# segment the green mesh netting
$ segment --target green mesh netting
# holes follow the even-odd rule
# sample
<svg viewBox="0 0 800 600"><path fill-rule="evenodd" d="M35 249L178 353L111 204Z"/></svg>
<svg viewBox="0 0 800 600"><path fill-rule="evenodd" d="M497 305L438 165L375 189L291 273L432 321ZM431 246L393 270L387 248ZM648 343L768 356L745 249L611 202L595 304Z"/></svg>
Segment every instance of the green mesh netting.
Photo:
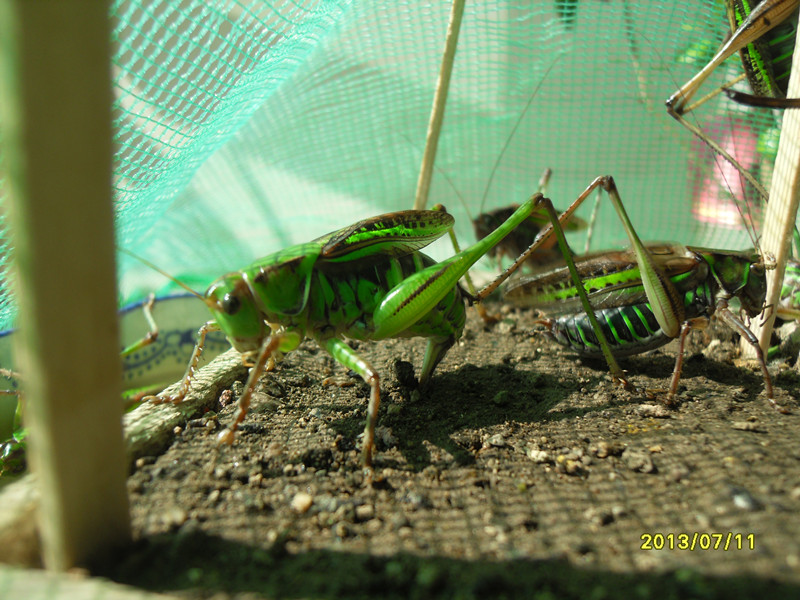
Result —
<svg viewBox="0 0 800 600"><path fill-rule="evenodd" d="M113 4L116 153L114 175L118 245L141 255L200 290L214 278L284 246L307 240L370 215L411 207L450 8L450 2L321 0L260 2L126 0ZM642 238L736 248L752 245L726 199L732 191L715 183L713 156L664 111L663 101L710 57L729 29L719 0L684 2L557 0L539 2L485 1L467 3L429 202L442 202L456 215L460 239L474 241L467 214L524 200L533 191L545 166L554 170L548 194L563 208L598 174L613 174ZM765 179L775 150L776 124L772 112L743 109L721 97L696 114L699 124L738 152L751 151L745 162ZM119 263L121 304L163 287L164 278L125 255ZM601 205L592 245L595 250L624 244L625 236L608 201ZM499 153L537 85L539 89L501 161L484 204L480 203ZM0 293L0 330L13 324L14 306L4 276ZM0 268L7 274L11 254L5 222L0 222ZM716 76L717 84L742 72L736 56ZM439 259L451 252L445 240L430 250ZM730 189L737 193L738 178L730 177ZM572 239L582 249L584 232ZM577 213L588 219L589 203Z"/></svg>

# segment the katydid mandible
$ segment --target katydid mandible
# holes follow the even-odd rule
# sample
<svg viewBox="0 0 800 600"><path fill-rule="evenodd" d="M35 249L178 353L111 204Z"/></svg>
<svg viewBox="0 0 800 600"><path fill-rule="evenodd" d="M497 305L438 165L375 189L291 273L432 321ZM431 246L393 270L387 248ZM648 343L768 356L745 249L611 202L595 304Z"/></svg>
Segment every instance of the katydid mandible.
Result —
<svg viewBox="0 0 800 600"><path fill-rule="evenodd" d="M457 284L470 267L541 205L550 201L536 193L493 233L472 246L437 264L419 250L452 228L453 217L442 211L402 211L369 218L304 244L295 245L263 258L243 270L226 274L209 287L203 298L214 317L198 330L198 340L179 390L174 396L155 396L151 400L181 402L188 392L208 331L221 330L252 368L239 402L234 422L219 435L219 443L232 444L237 428L246 416L256 382L271 361L296 348L305 337L312 338L339 363L359 374L371 388L362 451L364 465L371 466L375 428L380 402L380 379L377 371L348 345L344 339L379 340L394 337L427 337L428 342L419 380L420 389L427 385L436 366L464 331L466 302L481 301L503 281L543 242L553 229L544 230L518 261L474 297ZM569 210L561 219L569 219Z"/></svg>

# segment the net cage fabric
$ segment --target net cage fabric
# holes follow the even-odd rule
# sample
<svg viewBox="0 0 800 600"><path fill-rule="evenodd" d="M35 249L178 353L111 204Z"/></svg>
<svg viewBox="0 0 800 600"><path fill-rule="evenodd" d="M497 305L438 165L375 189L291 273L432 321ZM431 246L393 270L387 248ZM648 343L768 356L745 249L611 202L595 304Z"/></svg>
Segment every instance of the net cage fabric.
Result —
<svg viewBox="0 0 800 600"><path fill-rule="evenodd" d="M376 213L411 208L450 9L450 2L386 1L202 2L128 1L112 4L115 153L113 183L118 246L138 254L200 291L213 279L289 244L305 241ZM726 198L739 191L734 176L720 184L718 160L665 112L663 100L708 60L729 30L723 8L714 0L680 3L561 1L536 3L504 1L466 4L429 204L443 202L456 217L457 233L466 243L475 240L468 220L485 210L520 202L532 194L545 167L554 169L548 192L558 207L567 206L597 174L613 174L641 237L731 248L752 245ZM774 155L779 123L773 112L735 107L723 95L697 112L697 123L735 151L764 180ZM128 256L119 255L120 305L170 287L162 276ZM13 326L15 307L8 283L12 253L7 220L0 221L0 330ZM593 250L624 245L624 234L609 203L601 203L592 241ZM735 56L713 77L717 85L742 72ZM453 252L444 240L430 250L437 259ZM577 213L588 219L590 205ZM574 240L581 249L583 231Z"/></svg>

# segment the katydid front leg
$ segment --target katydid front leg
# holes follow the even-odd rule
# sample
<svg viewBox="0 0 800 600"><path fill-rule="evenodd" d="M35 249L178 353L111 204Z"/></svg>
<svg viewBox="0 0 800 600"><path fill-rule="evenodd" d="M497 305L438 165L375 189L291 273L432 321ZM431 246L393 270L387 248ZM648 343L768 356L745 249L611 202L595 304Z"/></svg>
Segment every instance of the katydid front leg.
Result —
<svg viewBox="0 0 800 600"><path fill-rule="evenodd" d="M148 325L149 329L144 337L123 349L121 353L121 357L126 357L152 344L157 340L159 332L157 324L154 319L152 313L155 302L155 294L151 293L143 304L142 309L144 317Z"/></svg>
<svg viewBox="0 0 800 600"><path fill-rule="evenodd" d="M717 303L716 313L720 319L746 339L753 349L761 368L765 384L765 389L768 400L774 409L783 414L790 414L789 410L775 401L773 395L773 389L771 377L767 369L763 353L757 338L743 322L734 314L729 309L727 299L720 299Z"/></svg>
<svg viewBox="0 0 800 600"><path fill-rule="evenodd" d="M196 343L185 373L181 380L181 384L177 393L172 395L166 396L159 395L153 396L147 396L142 399L143 402L150 402L156 404L167 402L178 404L184 400L189 390L197 369L198 363L204 349L206 336L209 332L221 330L219 326L214 320L210 320L198 329L198 340Z"/></svg>
<svg viewBox="0 0 800 600"><path fill-rule="evenodd" d="M262 346L259 350L255 361L252 366L241 396L238 401L238 408L236 416L231 425L218 434L217 440L219 444L231 445L235 439L235 434L238 427L244 419L249 409L253 392L260 377L264 372L268 361L275 352L280 350L289 351L293 348L287 348L286 343L289 338L289 334L282 332L277 332L267 337ZM294 335L290 340L296 347L301 341Z"/></svg>

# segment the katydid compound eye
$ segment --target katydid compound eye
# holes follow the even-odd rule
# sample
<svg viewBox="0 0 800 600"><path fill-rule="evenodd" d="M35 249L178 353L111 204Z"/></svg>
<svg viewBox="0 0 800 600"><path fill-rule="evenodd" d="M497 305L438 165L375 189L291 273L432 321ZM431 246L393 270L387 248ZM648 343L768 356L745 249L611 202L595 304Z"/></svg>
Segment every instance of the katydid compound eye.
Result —
<svg viewBox="0 0 800 600"><path fill-rule="evenodd" d="M234 295L228 292L223 298L221 305L222 310L228 315L232 315L236 313L240 310L241 306L241 301L238 296Z"/></svg>

